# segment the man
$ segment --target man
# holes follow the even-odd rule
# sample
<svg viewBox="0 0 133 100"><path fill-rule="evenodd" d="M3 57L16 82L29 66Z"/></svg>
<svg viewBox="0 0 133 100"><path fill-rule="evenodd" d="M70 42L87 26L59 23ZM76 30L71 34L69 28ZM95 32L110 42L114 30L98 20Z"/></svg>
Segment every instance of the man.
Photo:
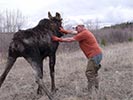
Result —
<svg viewBox="0 0 133 100"><path fill-rule="evenodd" d="M94 36L90 31L86 29L84 25L77 25L76 28L77 34L75 36L66 38L59 38L55 36L52 37L53 41L63 42L67 42L78 41L81 49L84 53L88 60L87 68L85 73L88 80L88 88L89 92L92 92L92 88L95 87L97 90L98 88L98 80L97 78L98 74L98 70L99 70L101 66L100 63L102 59L102 51L97 42L95 37ZM60 28L60 32L62 32L66 34L70 33L74 33L72 31L68 31L63 29L64 28Z"/></svg>

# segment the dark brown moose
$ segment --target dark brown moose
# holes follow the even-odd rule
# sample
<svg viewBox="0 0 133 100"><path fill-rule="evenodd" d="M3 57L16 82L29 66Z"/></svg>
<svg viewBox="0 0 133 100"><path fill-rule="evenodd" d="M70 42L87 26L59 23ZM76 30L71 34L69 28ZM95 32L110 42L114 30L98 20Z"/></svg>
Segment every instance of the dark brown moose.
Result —
<svg viewBox="0 0 133 100"><path fill-rule="evenodd" d="M54 35L60 37L62 36L62 33L59 32L59 28L61 27L62 21L61 15L58 13L57 12L54 18L48 11L48 17L50 18L46 19L46 18L39 21L38 25L33 28L25 30L20 30L14 34L14 36L10 44L8 52L8 56L6 66L4 71L0 77L0 87L1 87L7 75L18 57L24 57L32 67L33 68L36 80L37 85L38 83L38 88L37 93L41 93L45 92L47 96L48 96L50 100L54 100L51 98L53 98L51 94L48 90L44 84L43 79L43 62L44 58L49 57L49 62L51 81L51 91L54 92L56 91L55 82L55 72L54 68L56 60L56 51L58 47L59 43L57 42L53 42L51 38L53 34Z"/></svg>

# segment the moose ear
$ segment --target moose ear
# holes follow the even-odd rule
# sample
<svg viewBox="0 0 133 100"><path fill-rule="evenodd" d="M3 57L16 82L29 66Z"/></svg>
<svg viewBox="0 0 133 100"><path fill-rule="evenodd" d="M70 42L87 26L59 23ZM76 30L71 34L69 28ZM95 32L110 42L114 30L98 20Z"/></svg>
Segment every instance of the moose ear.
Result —
<svg viewBox="0 0 133 100"><path fill-rule="evenodd" d="M61 20L61 16L57 11L56 13L56 18L60 20Z"/></svg>
<svg viewBox="0 0 133 100"><path fill-rule="evenodd" d="M51 19L53 18L50 12L48 12L48 16L50 20Z"/></svg>

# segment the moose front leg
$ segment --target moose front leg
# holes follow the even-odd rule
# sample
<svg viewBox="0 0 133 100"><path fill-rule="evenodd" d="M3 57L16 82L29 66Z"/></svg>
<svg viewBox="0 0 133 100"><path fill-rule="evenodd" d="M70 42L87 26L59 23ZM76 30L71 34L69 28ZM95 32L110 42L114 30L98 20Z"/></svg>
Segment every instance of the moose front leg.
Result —
<svg viewBox="0 0 133 100"><path fill-rule="evenodd" d="M55 69L54 68L56 60L56 56L54 55L53 55L48 58L50 58L49 61L50 72L51 80L51 90L52 92L56 92L57 88L56 90L55 83Z"/></svg>
<svg viewBox="0 0 133 100"><path fill-rule="evenodd" d="M26 59L31 65L33 69L34 74L36 79L36 82L38 85L37 93L40 94L42 94L44 91L50 100L54 100L52 95L49 91L45 85L43 81L43 63L40 59L39 61L39 58L35 60L34 58L26 58Z"/></svg>

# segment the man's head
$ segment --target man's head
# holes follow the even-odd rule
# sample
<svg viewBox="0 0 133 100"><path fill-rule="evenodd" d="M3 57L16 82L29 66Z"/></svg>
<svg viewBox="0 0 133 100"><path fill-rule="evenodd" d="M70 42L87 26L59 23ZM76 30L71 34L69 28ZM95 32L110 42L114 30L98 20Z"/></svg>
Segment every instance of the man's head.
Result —
<svg viewBox="0 0 133 100"><path fill-rule="evenodd" d="M82 24L80 24L76 26L76 30L78 33L83 31L85 28L86 27Z"/></svg>

